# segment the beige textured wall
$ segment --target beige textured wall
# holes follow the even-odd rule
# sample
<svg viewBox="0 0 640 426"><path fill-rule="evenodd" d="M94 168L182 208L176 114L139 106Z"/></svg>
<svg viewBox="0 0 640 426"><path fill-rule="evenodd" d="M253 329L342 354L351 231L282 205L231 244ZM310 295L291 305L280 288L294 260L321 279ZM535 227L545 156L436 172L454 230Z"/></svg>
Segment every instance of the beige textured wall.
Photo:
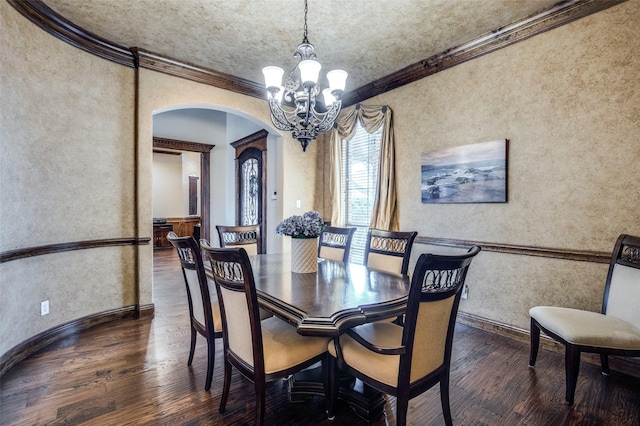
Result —
<svg viewBox="0 0 640 426"><path fill-rule="evenodd" d="M137 223L140 238L152 237L152 115L154 111L181 105L208 105L248 117L270 128L267 103L262 100L146 70L139 70L139 115L135 117L134 101L135 71L88 54L51 36L26 20L5 2L0 2L2 37L2 60L0 72L2 87L0 224L2 228L0 252L48 244L111 238L134 237ZM152 246L95 249L55 254L4 263L0 267L0 354L37 334L66 322L109 309L132 305L136 302L135 279L139 280L139 301L141 305L152 303ZM278 172L287 191L278 188L278 210L288 215L313 208L316 155L314 146L303 155L298 143L286 135L277 142L277 150L269 154L283 157L276 163L284 165ZM50 300L51 314L41 317L39 311L41 300ZM138 145L134 144L134 122L139 121ZM134 195L136 175L134 158L138 154L137 191ZM296 200L301 200L301 209L295 207ZM235 202L231 200L211 200L215 202Z"/></svg>
<svg viewBox="0 0 640 426"><path fill-rule="evenodd" d="M108 238L134 237L133 194L134 173L133 116L133 70L95 57L54 38L22 17L4 0L0 4L1 49L0 82L2 89L0 136L0 252L49 244ZM134 304L134 248L116 247L47 255L4 263L0 267L0 354L37 333L68 321L101 311ZM40 317L40 303L50 299L50 315Z"/></svg>
<svg viewBox="0 0 640 426"><path fill-rule="evenodd" d="M568 249L610 251L619 233L640 234L640 92L638 88L640 72L640 1L633 0L368 100L366 104L387 104L394 110L401 228L407 230L418 230L420 235ZM528 308L535 305L556 303L599 311L607 265L483 252L475 261L469 275L470 297L460 305L462 311L528 329ZM420 153L429 150L500 139L510 139L508 163L508 204L427 205L420 202ZM440 248L415 245L413 259L419 252L444 250Z"/></svg>

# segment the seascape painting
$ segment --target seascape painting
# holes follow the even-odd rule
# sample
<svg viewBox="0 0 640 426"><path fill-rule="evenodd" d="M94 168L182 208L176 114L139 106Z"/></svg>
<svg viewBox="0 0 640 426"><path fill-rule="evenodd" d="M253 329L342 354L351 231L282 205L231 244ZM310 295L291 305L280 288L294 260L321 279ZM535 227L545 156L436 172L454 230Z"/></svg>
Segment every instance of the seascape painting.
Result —
<svg viewBox="0 0 640 426"><path fill-rule="evenodd" d="M421 165L422 203L503 203L507 201L507 139L501 139L494 141L467 145L436 150L422 153L421 158Z"/></svg>

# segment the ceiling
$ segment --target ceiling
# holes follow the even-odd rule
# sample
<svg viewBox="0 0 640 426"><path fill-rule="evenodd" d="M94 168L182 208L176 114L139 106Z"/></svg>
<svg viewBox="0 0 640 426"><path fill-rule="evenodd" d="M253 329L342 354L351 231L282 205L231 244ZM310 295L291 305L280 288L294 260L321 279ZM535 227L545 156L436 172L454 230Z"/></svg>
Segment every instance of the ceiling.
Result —
<svg viewBox="0 0 640 426"><path fill-rule="evenodd" d="M266 65L276 65L288 70L295 64L293 53L303 37L304 1L298 0L43 0L51 9L81 28L122 46L135 47L183 62L203 67L261 84L263 80L261 70ZM346 91L350 91L385 77L403 68L469 41L554 5L556 0L308 0L308 39L314 46L324 72L336 68L345 69L349 74Z"/></svg>

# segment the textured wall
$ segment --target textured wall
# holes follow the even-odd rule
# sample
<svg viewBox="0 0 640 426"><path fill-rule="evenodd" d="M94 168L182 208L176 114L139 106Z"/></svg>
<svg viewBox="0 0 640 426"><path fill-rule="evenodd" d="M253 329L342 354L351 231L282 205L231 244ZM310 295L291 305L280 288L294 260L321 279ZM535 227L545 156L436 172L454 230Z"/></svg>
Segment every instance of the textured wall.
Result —
<svg viewBox="0 0 640 426"><path fill-rule="evenodd" d="M58 40L29 22L3 0L0 5L2 43L0 73L2 92L0 131L0 205L1 251L51 244L98 239L134 237L133 192L134 174L133 113L133 70L95 57ZM68 321L98 312L134 304L134 249L129 246L53 254L0 264L0 353L4 353L16 344L40 332ZM40 317L41 300L50 300L50 315Z"/></svg>
<svg viewBox="0 0 640 426"><path fill-rule="evenodd" d="M388 104L394 111L401 227L406 230L418 230L418 235L581 250L611 251L619 233L640 234L640 144L640 92L637 85L640 72L640 2L635 0L614 7L368 100L366 104ZM472 294L460 305L463 311L528 329L528 308L538 304L560 303L579 308L599 310L607 265L483 252L479 255L468 276ZM510 139L508 204L427 205L420 202L420 153L429 150L500 139ZM429 250L439 251L443 248L415 245L415 254Z"/></svg>

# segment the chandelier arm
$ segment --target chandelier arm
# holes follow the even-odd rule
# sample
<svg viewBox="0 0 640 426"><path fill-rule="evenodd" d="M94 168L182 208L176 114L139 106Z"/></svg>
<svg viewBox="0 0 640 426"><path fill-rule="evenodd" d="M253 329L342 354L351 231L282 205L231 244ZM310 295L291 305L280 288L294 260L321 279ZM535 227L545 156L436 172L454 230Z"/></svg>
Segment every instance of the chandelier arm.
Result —
<svg viewBox="0 0 640 426"><path fill-rule="evenodd" d="M289 121L291 120L287 116L285 111L284 111L279 103L276 99L269 99L269 105L271 113L271 118L274 126L280 130L287 131L294 131L297 127Z"/></svg>
<svg viewBox="0 0 640 426"><path fill-rule="evenodd" d="M333 128L335 121L341 109L341 102L342 101L338 100L330 106L321 121L317 126L319 133L325 133L329 131Z"/></svg>

